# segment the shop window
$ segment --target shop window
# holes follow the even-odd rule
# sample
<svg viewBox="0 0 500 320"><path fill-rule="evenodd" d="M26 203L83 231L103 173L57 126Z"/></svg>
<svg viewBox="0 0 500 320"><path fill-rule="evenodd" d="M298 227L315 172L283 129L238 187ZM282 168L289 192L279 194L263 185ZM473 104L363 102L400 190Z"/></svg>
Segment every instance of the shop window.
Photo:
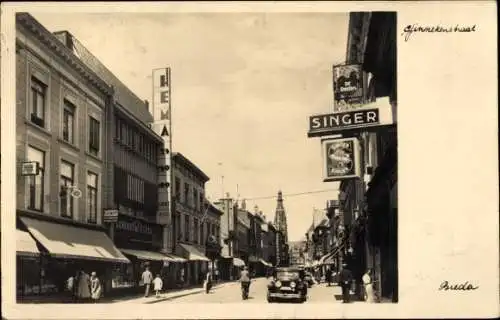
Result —
<svg viewBox="0 0 500 320"><path fill-rule="evenodd" d="M34 161L38 163L39 169L38 175L28 177L28 208L32 210L43 211L44 201L44 178L45 156L45 152L29 146L27 151L27 155L28 161Z"/></svg>
<svg viewBox="0 0 500 320"><path fill-rule="evenodd" d="M41 127L45 127L45 112L46 98L47 86L33 76L31 79L31 113L30 118L31 122Z"/></svg>
<svg viewBox="0 0 500 320"><path fill-rule="evenodd" d="M63 140L69 143L73 144L74 142L74 135L75 125L74 120L76 107L73 104L66 100L64 100L63 115L63 125L62 123L63 130L62 134L63 136Z"/></svg>
<svg viewBox="0 0 500 320"><path fill-rule="evenodd" d="M100 125L99 121L94 118L89 116L89 153L95 156L98 156L100 148Z"/></svg>
<svg viewBox="0 0 500 320"><path fill-rule="evenodd" d="M41 285L40 267L39 258L32 258L17 256L16 262L17 270L16 274L17 294L19 296L28 296L40 294L40 283Z"/></svg>
<svg viewBox="0 0 500 320"><path fill-rule="evenodd" d="M70 163L63 160L61 162L60 173L60 186L61 190L60 195L60 210L61 216L66 217L72 218L74 213L74 199L72 195L73 188L74 184L74 165Z"/></svg>
<svg viewBox="0 0 500 320"><path fill-rule="evenodd" d="M116 264L112 270L111 278L112 280L112 289L119 288L124 288L136 286L135 285L137 281L135 276L134 278L133 264Z"/></svg>
<svg viewBox="0 0 500 320"><path fill-rule="evenodd" d="M87 202L88 222L90 223L97 224L97 216L98 208L97 210L98 190L98 175L89 171L87 175Z"/></svg>

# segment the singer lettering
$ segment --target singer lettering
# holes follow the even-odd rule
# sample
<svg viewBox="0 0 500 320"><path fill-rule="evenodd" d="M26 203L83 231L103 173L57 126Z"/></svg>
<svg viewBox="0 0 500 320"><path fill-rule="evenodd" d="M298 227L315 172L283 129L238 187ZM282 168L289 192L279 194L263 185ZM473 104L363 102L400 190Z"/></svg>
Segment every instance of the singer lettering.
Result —
<svg viewBox="0 0 500 320"><path fill-rule="evenodd" d="M331 114L314 116L310 117L310 131L320 131L328 129L336 129L354 127L360 127L370 125L379 124L379 114L378 109L370 109L368 110L364 110L345 112L335 113Z"/></svg>

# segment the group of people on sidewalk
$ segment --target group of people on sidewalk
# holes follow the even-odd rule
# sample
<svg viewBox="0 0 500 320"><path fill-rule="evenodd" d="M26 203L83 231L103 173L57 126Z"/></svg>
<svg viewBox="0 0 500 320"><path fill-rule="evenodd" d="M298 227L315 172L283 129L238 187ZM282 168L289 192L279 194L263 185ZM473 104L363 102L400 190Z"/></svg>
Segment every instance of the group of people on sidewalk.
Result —
<svg viewBox="0 0 500 320"><path fill-rule="evenodd" d="M163 288L163 281L160 274L158 274L154 277L150 270L150 269L147 265L144 271L141 276L142 284L143 282L145 292L143 297L149 297L151 288L152 285L155 293L155 297L158 298L160 297L160 294ZM204 277L203 283L203 287L208 294L213 286L213 278L212 274L209 270Z"/></svg>
<svg viewBox="0 0 500 320"><path fill-rule="evenodd" d="M353 274L348 268L347 264L343 262L342 266L342 270L338 273L337 280L338 284L342 290L342 303L349 303L351 299L351 291L353 280ZM370 303L375 302L375 294L373 284L372 274L372 270L368 269L362 277L363 289L364 289L363 296L364 301ZM332 280L333 272L328 268L325 273L325 280L330 287Z"/></svg>
<svg viewBox="0 0 500 320"><path fill-rule="evenodd" d="M92 272L90 276L83 270L79 270L73 275L68 278L66 285L68 292L72 295L72 299L74 302L85 303L92 302L97 303L102 295L102 285L98 277L96 272Z"/></svg>

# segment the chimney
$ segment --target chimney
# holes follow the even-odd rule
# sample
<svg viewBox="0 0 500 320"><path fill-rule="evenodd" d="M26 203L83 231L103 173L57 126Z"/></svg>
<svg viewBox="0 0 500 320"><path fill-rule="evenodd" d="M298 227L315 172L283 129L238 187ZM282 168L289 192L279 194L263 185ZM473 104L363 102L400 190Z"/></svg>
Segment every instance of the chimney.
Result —
<svg viewBox="0 0 500 320"><path fill-rule="evenodd" d="M244 198L241 203L241 208L244 210L246 210L246 202Z"/></svg>
<svg viewBox="0 0 500 320"><path fill-rule="evenodd" d="M254 208L254 212L257 216L259 214L259 210L257 209L259 209L257 205L255 205Z"/></svg>
<svg viewBox="0 0 500 320"><path fill-rule="evenodd" d="M146 98L144 101L144 102L146 109L149 110L149 102Z"/></svg>

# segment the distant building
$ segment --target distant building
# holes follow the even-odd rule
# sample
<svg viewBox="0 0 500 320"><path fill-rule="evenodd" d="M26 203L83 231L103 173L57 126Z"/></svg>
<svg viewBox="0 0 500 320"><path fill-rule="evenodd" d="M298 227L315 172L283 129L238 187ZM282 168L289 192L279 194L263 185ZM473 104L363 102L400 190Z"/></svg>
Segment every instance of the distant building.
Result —
<svg viewBox="0 0 500 320"><path fill-rule="evenodd" d="M217 217L219 210L214 209L210 210L210 206L205 199L205 185L209 178L199 167L181 153L177 152L172 154L173 170L173 181L174 215L173 220L175 240L175 253L188 261L180 268L173 269L171 273L175 273L184 274L184 284L189 285L202 284L202 274L208 271L208 265L211 261L205 254L206 249L205 246L209 237L213 237L218 238L217 234L220 227L220 216ZM178 279L180 275L175 278Z"/></svg>
<svg viewBox="0 0 500 320"><path fill-rule="evenodd" d="M283 205L283 201L282 192L279 190L278 194L276 211L275 212L274 224L277 230L277 236L276 240L277 250L277 265L286 265L289 263L288 254L288 235L286 213Z"/></svg>
<svg viewBox="0 0 500 320"><path fill-rule="evenodd" d="M306 261L305 259L306 255L306 241L305 239L303 240L290 242L289 245L289 250L290 264L293 265L305 265Z"/></svg>

